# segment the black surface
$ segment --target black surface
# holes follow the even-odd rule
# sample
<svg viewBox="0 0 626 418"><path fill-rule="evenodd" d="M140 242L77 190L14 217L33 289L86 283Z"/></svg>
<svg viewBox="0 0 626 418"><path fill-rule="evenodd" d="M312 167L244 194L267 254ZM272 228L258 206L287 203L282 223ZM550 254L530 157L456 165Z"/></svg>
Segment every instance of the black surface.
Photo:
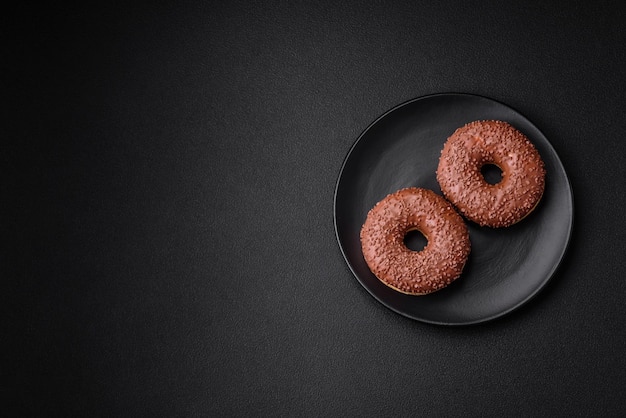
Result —
<svg viewBox="0 0 626 418"><path fill-rule="evenodd" d="M619 416L626 406L623 389L626 382L625 223L623 215L626 170L625 119L626 10L623 2L475 2L269 3L228 1L85 6L4 10L1 188L0 315L2 416ZM379 115L401 102L436 92L465 92L489 97L511 106L533 122L555 148L571 180L575 203L573 235L565 259L546 287L529 304L497 320L470 327L439 327L404 318L381 305L354 279L337 245L333 223L333 193L343 159L362 130Z"/></svg>
<svg viewBox="0 0 626 418"><path fill-rule="evenodd" d="M506 105L481 96L462 94L438 94L415 99L396 107L383 115L369 126L350 149L340 173L335 194L335 226L339 245L350 268L360 283L379 301L394 311L413 319L440 325L468 325L495 319L521 306L532 298L550 279L563 258L570 239L573 221L573 207L572 192L567 175L555 151L543 134L525 117ZM526 135L537 148L546 166L546 189L540 205L527 217L512 227L493 229L468 222L472 250L461 277L446 288L435 293L419 297L403 294L388 287L372 274L363 257L359 234L368 212L375 204L389 194L406 187L421 187L441 193L436 177L439 156L446 140L458 128L475 120L502 120L508 122Z"/></svg>

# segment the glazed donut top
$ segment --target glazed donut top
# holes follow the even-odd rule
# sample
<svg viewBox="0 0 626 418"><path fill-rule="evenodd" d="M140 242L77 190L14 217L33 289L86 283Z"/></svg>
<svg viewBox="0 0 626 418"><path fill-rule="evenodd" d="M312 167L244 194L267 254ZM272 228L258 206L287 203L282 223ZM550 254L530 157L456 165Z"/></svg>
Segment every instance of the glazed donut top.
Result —
<svg viewBox="0 0 626 418"><path fill-rule="evenodd" d="M401 292L414 295L421 295L433 292L446 286L459 277L468 258L470 250L469 232L465 223L449 202L431 190L419 188L406 188L386 196L370 210L360 233L363 255L371 271L386 285ZM407 232L418 229L428 240L426 247L420 251L413 251L406 247L404 240Z"/></svg>
<svg viewBox="0 0 626 418"><path fill-rule="evenodd" d="M545 171L544 164L538 152L527 137L508 123L503 121L488 120L471 122L457 129L447 140L442 151L437 172L437 178L444 196L453 203L464 216L482 226L499 227L509 226L521 220L535 208L543 194L545 183ZM502 180L496 184L488 184L481 173L481 169L486 163L498 166L502 171Z"/></svg>

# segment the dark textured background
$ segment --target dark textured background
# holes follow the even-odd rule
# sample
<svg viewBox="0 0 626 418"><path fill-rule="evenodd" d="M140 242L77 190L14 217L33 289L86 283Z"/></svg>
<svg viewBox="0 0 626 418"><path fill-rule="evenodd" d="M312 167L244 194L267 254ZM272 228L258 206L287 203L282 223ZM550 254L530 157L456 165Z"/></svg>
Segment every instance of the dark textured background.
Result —
<svg viewBox="0 0 626 418"><path fill-rule="evenodd" d="M382 416L617 415L626 408L626 285L624 264L626 171L625 10L624 2L565 2L559 6L536 0L515 5L498 2L394 2L342 3L225 1L89 8L25 9L5 12L1 170L2 237L0 311L2 349L0 407L12 416ZM485 95L514 107L539 127L553 144L570 176L575 198L575 230L566 259L546 289L522 309L496 321L473 327L450 328L427 325L401 317L376 302L351 275L337 246L333 225L333 192L342 161L360 132L384 111L411 98L438 92L463 92Z"/></svg>

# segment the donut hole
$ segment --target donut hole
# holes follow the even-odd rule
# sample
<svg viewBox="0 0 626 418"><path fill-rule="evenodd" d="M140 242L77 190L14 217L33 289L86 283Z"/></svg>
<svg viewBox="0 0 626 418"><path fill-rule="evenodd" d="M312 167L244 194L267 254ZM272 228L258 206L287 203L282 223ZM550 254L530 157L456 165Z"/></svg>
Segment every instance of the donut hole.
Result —
<svg viewBox="0 0 626 418"><path fill-rule="evenodd" d="M495 164L491 163L487 163L482 166L480 171L484 179L487 183L491 185L495 185L501 182L503 174L502 170Z"/></svg>
<svg viewBox="0 0 626 418"><path fill-rule="evenodd" d="M428 243L426 236L422 232L417 229L414 229L407 232L404 237L404 245L409 249L413 251L421 251L425 248Z"/></svg>

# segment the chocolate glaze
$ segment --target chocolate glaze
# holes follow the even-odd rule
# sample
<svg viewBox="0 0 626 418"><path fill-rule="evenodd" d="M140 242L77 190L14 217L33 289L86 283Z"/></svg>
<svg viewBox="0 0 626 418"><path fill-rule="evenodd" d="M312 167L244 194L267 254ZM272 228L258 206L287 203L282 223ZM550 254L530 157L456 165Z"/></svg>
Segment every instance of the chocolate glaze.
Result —
<svg viewBox="0 0 626 418"><path fill-rule="evenodd" d="M437 171L437 178L444 196L468 219L482 226L497 227L505 227L515 224L528 215L537 205L543 194L545 183L545 167L540 155L528 138L508 123L501 121L474 121L458 129L449 137L442 150ZM496 164L502 171L502 180L494 185L487 183L481 173L481 168L486 164Z"/></svg>
<svg viewBox="0 0 626 418"><path fill-rule="evenodd" d="M363 255L371 271L386 285L401 292L413 295L427 294L443 288L459 277L470 253L470 245L468 229L463 220L448 201L430 190L418 188L406 188L389 195L375 205L369 212L360 233ZM422 251L411 251L404 243L404 237L410 230L419 230L429 241Z"/></svg>

